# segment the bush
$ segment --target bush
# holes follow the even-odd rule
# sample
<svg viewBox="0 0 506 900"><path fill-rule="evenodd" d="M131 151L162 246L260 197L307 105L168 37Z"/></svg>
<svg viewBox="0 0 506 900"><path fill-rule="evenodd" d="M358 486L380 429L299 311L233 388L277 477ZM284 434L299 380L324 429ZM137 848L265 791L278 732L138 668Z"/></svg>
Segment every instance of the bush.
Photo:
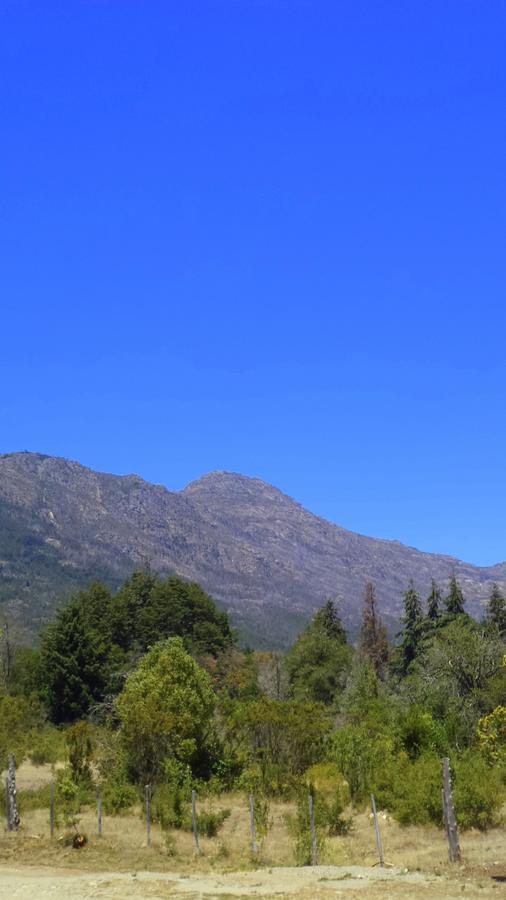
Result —
<svg viewBox="0 0 506 900"><path fill-rule="evenodd" d="M92 727L85 721L81 721L68 728L65 735L65 741L72 779L77 783L91 779L91 769L90 767L94 749L94 732Z"/></svg>
<svg viewBox="0 0 506 900"><path fill-rule="evenodd" d="M406 753L402 752L396 757L391 759L390 764L379 774L373 788L378 805L389 809L397 820L403 825L414 824L426 825L432 823L439 825L443 824L441 795L442 779L441 759L433 754L423 754L414 761L410 761Z"/></svg>
<svg viewBox="0 0 506 900"><path fill-rule="evenodd" d="M222 809L222 810L215 812L211 810L203 811L197 815L197 827L199 835L211 838L216 836L223 825L224 821L231 815L231 809ZM189 830L191 830L191 821L190 826Z"/></svg>
<svg viewBox="0 0 506 900"><path fill-rule="evenodd" d="M35 765L49 764L53 765L64 757L64 742L62 733L59 729L49 726L39 730L35 730L30 732L27 739L28 751L27 755L31 762Z"/></svg>
<svg viewBox="0 0 506 900"><path fill-rule="evenodd" d="M478 724L477 733L480 748L485 758L490 765L501 764L506 764L506 706L498 706L488 715L481 718Z"/></svg>
<svg viewBox="0 0 506 900"><path fill-rule="evenodd" d="M469 750L461 759L455 761L453 768L454 780L454 799L457 822L462 829L473 828L484 830L499 822L499 813L505 798L505 792L500 769L491 769L479 754Z"/></svg>
<svg viewBox="0 0 506 900"><path fill-rule="evenodd" d="M303 782L314 797L316 819L321 826L327 828L329 835L347 834L351 826L351 819L343 816L344 811L350 802L350 795L349 786L341 774L336 764L330 763L322 763L313 766L307 770L303 778Z"/></svg>
<svg viewBox="0 0 506 900"><path fill-rule="evenodd" d="M442 785L442 759L435 754L425 753L412 762L404 751L395 757L378 775L373 790L379 805L389 809L400 824L435 824L442 828L443 820L441 791ZM499 811L504 800L505 791L501 778L501 770L488 767L482 756L474 751L469 751L452 763L453 793L457 824L463 829L474 827L483 830L498 822Z"/></svg>
<svg viewBox="0 0 506 900"><path fill-rule="evenodd" d="M34 790L23 790L18 789L17 794L20 816L29 811L43 809L48 810L50 805L50 785L46 784Z"/></svg>
<svg viewBox="0 0 506 900"><path fill-rule="evenodd" d="M189 822L191 831L191 814L189 810L189 805L184 792L177 784L164 784L157 786L152 797L151 810L153 821L158 823L164 831L174 828L181 829Z"/></svg>
<svg viewBox="0 0 506 900"><path fill-rule="evenodd" d="M105 814L116 815L126 812L139 800L139 792L137 788L120 777L117 779L112 779L104 783L101 788L102 794L102 800Z"/></svg>
<svg viewBox="0 0 506 900"><path fill-rule="evenodd" d="M394 738L380 733L373 733L368 725L348 724L334 735L332 757L339 771L347 783L351 798L354 803L360 803L367 801L378 773L390 767L393 758L394 748Z"/></svg>
<svg viewBox="0 0 506 900"><path fill-rule="evenodd" d="M295 816L287 816L286 821L289 830L296 839L295 856L297 865L302 866L311 865L312 861L312 838L310 825L309 804L309 798L305 789L299 792ZM320 811L315 801L314 811L315 813L315 824L317 853L319 859L325 845L319 813Z"/></svg>

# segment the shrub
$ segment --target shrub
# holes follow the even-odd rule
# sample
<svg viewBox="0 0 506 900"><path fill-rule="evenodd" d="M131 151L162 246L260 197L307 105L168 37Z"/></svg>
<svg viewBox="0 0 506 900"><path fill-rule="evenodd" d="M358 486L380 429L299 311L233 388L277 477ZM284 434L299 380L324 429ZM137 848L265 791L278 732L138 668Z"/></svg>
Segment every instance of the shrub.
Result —
<svg viewBox="0 0 506 900"><path fill-rule="evenodd" d="M305 788L299 791L295 816L286 816L287 827L296 840L295 852L296 862L298 866L312 865L312 840L309 809L309 795ZM313 794L317 853L319 858L325 847L325 842L321 818L321 807Z"/></svg>
<svg viewBox="0 0 506 900"><path fill-rule="evenodd" d="M481 718L478 724L477 733L479 744L485 758L490 765L506 763L506 706L498 706L488 715Z"/></svg>
<svg viewBox="0 0 506 900"><path fill-rule="evenodd" d="M499 813L505 798L505 792L500 770L489 768L481 756L472 751L468 751L462 758L456 760L453 766L454 780L454 799L457 822L462 829L474 827L481 830L485 830L499 821Z"/></svg>
<svg viewBox="0 0 506 900"><path fill-rule="evenodd" d="M139 793L137 788L119 776L117 779L112 779L104 783L101 789L104 812L110 815L117 815L125 812L131 808L139 799Z"/></svg>
<svg viewBox="0 0 506 900"><path fill-rule="evenodd" d="M231 815L231 810L227 808L216 812L211 810L204 810L197 815L197 826L199 834L209 838L215 837L223 825L225 820Z"/></svg>
<svg viewBox="0 0 506 900"><path fill-rule="evenodd" d="M170 829L181 829L187 831L192 831L192 824L191 807L183 789L175 784L158 785L153 795L151 808L153 821L157 822L165 832ZM232 812L227 808L216 812L210 808L200 811L197 815L197 826L199 834L208 837L214 837Z"/></svg>
<svg viewBox="0 0 506 900"><path fill-rule="evenodd" d="M90 780L91 776L91 771L90 766L93 755L94 747L94 735L92 727L85 721L81 721L68 728L65 735L65 740L72 780L77 783L84 780Z"/></svg>
<svg viewBox="0 0 506 900"><path fill-rule="evenodd" d="M343 817L344 810L350 804L350 794L349 787L335 763L321 763L313 766L307 770L303 778L303 782L314 797L316 819L323 826L327 828L329 835L347 834L351 826L351 819Z"/></svg>
<svg viewBox="0 0 506 900"><path fill-rule="evenodd" d="M373 734L369 725L348 724L334 735L332 757L348 786L351 798L354 803L360 803L367 800L375 782L377 773L389 768L393 757L394 749L394 738L377 732Z"/></svg>
<svg viewBox="0 0 506 900"><path fill-rule="evenodd" d="M164 831L172 828L179 829L184 827L185 823L190 823L191 830L191 814L189 809L189 805L185 797L183 790L176 784L163 784L156 787L152 799L151 809L153 821L158 822Z"/></svg>
<svg viewBox="0 0 506 900"><path fill-rule="evenodd" d="M63 815L63 820L67 829L73 828L77 830L77 825L79 821L78 814L80 810L79 787L64 771L58 779L56 793L56 810L57 814L61 811Z"/></svg>
<svg viewBox="0 0 506 900"><path fill-rule="evenodd" d="M27 739L28 749L28 757L33 765L41 765L49 763L53 765L64 757L64 742L62 733L59 729L48 726L40 730L34 730L30 732Z"/></svg>
<svg viewBox="0 0 506 900"><path fill-rule="evenodd" d="M440 757L435 754L425 753L412 762L403 751L379 774L373 789L379 805L388 808L401 824L435 824L441 827L443 823L441 791L442 785L442 767ZM453 761L452 770L454 788L453 793L457 823L463 829L474 827L483 830L497 822L499 810L504 800L504 788L501 782L501 769L489 769L482 756L474 751L468 751L465 755Z"/></svg>
<svg viewBox="0 0 506 900"><path fill-rule="evenodd" d="M434 823L442 826L442 806L441 795L442 779L440 758L434 754L423 754L411 762L405 752L392 759L389 764L377 777L373 790L379 805L389 809L397 820L402 824L425 824Z"/></svg>
<svg viewBox="0 0 506 900"><path fill-rule="evenodd" d="M21 816L28 811L43 809L49 809L50 801L50 784L46 784L34 790L26 790L18 789L17 796Z"/></svg>

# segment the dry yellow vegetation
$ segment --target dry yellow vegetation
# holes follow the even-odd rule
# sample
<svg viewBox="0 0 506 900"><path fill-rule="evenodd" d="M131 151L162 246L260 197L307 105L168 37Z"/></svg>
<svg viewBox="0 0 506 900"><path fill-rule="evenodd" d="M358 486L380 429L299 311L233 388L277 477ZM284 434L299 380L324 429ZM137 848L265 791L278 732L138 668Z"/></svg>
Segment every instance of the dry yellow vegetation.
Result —
<svg viewBox="0 0 506 900"><path fill-rule="evenodd" d="M369 897L452 898L467 890L470 896L499 897L505 886L493 878L506 874L506 830L500 827L484 833L472 831L462 834L463 866L450 866L447 860L447 847L444 833L434 828L403 827L380 814L388 881L378 881L382 874L376 866L377 859L373 824L367 812L356 814L349 835L327 839L320 866L313 870L295 869L294 840L287 827L286 817L294 811L289 803L272 803L271 810L272 826L256 859L251 857L248 810L244 796L227 796L213 800L214 809L227 807L232 811L216 839L201 838L202 855L196 857L191 833L171 830L168 840L157 824L152 827L152 847L146 848L146 832L140 809L124 816L104 817L102 838L96 835L96 812L91 808L81 814L79 828L89 836L88 846L78 852L61 844L62 828L50 840L47 809L26 812L20 833L0 835L0 860L3 890L12 882L19 898L41 895L45 878L52 879L51 895L55 897L69 888L68 878L81 878L83 894L77 883L71 888L74 900L81 896L234 897L251 895L297 897L318 897L361 894L367 884ZM118 873L130 873L125 883L117 881ZM90 883L103 886L96 893L88 892ZM144 879L142 893L137 893L139 878ZM38 874L24 867L40 867Z"/></svg>

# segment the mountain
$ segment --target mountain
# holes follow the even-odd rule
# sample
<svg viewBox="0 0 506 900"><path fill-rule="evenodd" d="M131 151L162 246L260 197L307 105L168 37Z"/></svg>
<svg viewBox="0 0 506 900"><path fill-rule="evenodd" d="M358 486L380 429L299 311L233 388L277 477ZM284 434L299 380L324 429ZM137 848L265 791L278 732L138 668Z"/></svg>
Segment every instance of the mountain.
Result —
<svg viewBox="0 0 506 900"><path fill-rule="evenodd" d="M362 590L369 579L375 583L381 611L392 630L397 624L407 581L412 578L423 595L428 593L431 576L443 585L453 572L461 582L471 613L479 616L493 580L506 589L506 563L483 569L446 556L421 552L395 541L380 540L353 533L316 516L277 489L257 479L225 472L209 473L177 493L147 482L135 475L119 476L95 472L76 462L27 452L0 455L0 615L11 621L24 639L31 639L71 592L98 577L115 587L136 568L148 565L162 574L176 573L200 583L229 613L244 639L255 646L286 647L313 612L328 596L338 600L344 623L355 633L360 619Z"/></svg>

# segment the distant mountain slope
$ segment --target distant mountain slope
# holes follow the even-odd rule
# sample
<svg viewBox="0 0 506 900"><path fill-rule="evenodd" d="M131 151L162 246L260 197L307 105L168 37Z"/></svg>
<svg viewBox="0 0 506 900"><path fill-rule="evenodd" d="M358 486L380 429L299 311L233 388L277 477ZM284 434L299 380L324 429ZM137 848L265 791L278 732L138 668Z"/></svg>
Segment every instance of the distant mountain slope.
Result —
<svg viewBox="0 0 506 900"><path fill-rule="evenodd" d="M478 615L494 579L506 589L506 563L485 570L445 556L424 553L396 542L374 539L350 532L316 516L273 487L253 478L227 473L210 473L177 493L144 481L136 475L118 476L94 472L73 461L29 453L0 455L0 605L27 638L32 636L70 592L97 576L116 586L134 568L148 564L162 574L174 572L197 581L230 611L234 622L251 645L286 646L318 605L329 595L339 600L344 621L353 632L359 624L362 591L367 580L375 581L382 612L392 627L399 617L403 590L411 577L424 595L433 576L443 584L453 571L461 581L471 612Z"/></svg>

